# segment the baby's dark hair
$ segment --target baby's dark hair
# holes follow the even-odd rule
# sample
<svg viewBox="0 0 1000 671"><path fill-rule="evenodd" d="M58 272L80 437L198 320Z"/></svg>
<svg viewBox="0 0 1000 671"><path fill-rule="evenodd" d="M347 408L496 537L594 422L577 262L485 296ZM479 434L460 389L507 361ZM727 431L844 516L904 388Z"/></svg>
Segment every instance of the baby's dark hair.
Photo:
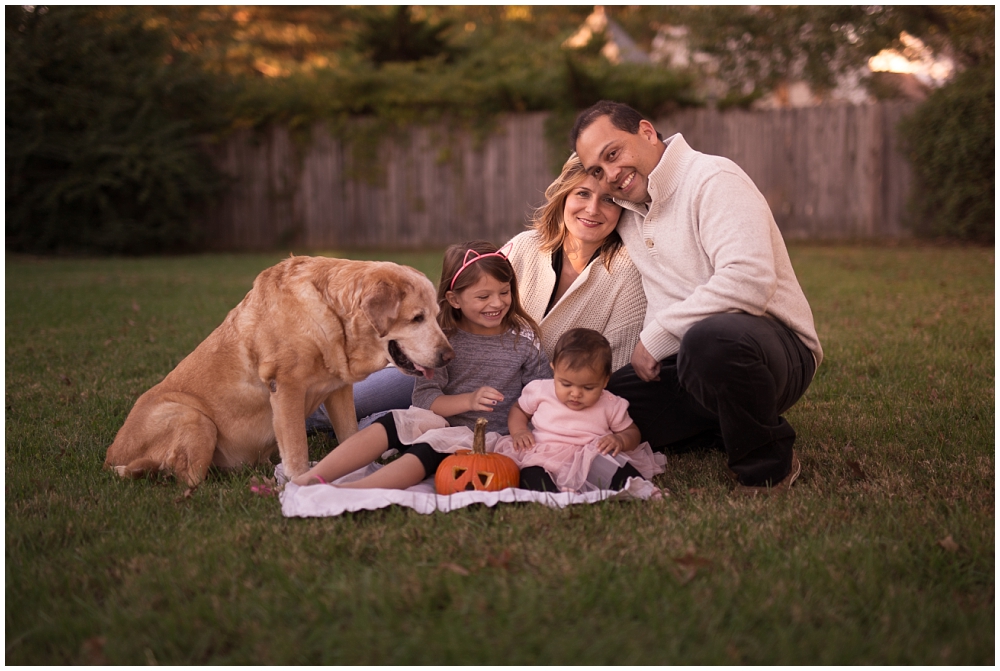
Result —
<svg viewBox="0 0 1000 671"><path fill-rule="evenodd" d="M612 365L612 350L609 342L604 336L595 330L584 328L574 328L564 333L557 342L553 351L552 362L553 368L562 362L572 370L579 370L585 368L590 368L606 376L610 376Z"/></svg>

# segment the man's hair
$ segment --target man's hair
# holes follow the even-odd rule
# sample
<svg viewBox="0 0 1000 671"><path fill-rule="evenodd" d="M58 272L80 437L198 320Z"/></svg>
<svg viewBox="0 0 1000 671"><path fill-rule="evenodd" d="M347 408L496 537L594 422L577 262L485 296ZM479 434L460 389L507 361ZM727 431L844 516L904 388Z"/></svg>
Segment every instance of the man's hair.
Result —
<svg viewBox="0 0 1000 671"><path fill-rule="evenodd" d="M579 370L585 368L590 368L602 374L606 377L611 375L612 361L612 349L607 339L601 334L595 330L583 328L575 328L567 331L559 338L553 351L552 362L553 368L562 362L571 370Z"/></svg>
<svg viewBox="0 0 1000 671"><path fill-rule="evenodd" d="M633 134L638 134L640 122L644 119L648 121L642 114L626 104L612 101L602 100L583 111L578 115L571 131L571 150L575 151L577 141L581 133L599 118L603 116L607 116L612 125L619 130ZM659 140L663 140L662 136L657 130L657 136Z"/></svg>

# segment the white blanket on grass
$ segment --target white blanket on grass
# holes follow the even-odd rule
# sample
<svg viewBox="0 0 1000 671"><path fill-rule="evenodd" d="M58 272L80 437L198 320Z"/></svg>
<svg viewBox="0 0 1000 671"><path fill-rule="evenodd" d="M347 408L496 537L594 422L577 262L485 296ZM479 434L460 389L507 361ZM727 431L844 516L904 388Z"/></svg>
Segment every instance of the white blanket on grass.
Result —
<svg viewBox="0 0 1000 671"><path fill-rule="evenodd" d="M642 500L659 497L666 494L649 481L631 477L621 491L604 490L592 491L584 494L568 492L552 493L510 488L495 492L471 491L444 496L435 493L433 477L405 490L381 489L349 489L325 485L299 486L287 481L280 463L275 470L277 484L285 484L280 497L284 517L324 517L365 510L374 510L394 505L409 507L422 514L455 510L477 503L492 507L499 503L539 503L551 507L562 508L570 505L594 503L606 500ZM381 467L377 464L372 464L333 482L344 483L362 478Z"/></svg>

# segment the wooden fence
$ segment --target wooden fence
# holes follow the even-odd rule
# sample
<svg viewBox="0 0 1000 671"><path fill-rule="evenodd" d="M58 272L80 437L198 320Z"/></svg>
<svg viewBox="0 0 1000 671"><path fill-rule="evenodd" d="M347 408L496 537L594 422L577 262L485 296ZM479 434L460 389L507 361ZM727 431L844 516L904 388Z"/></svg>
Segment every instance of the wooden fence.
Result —
<svg viewBox="0 0 1000 671"><path fill-rule="evenodd" d="M680 131L692 147L705 153L725 156L736 162L754 181L767 200L785 239L850 239L895 238L907 235L906 210L911 184L911 168L898 148L899 138L895 128L902 117L915 109L914 103L883 103L859 106L837 106L748 112L738 111L722 113L712 110L685 111L658 121L657 127L664 136Z"/></svg>
<svg viewBox="0 0 1000 671"><path fill-rule="evenodd" d="M544 136L545 113L505 116L494 131L483 135L446 126L416 126L401 134L382 133L368 121L359 121L345 139L332 135L322 123L298 137L283 127L237 133L213 149L214 163L232 179L231 188L205 214L205 228L210 247L221 250L308 249L412 249L437 247L477 237L502 242L523 229L531 210L541 203L557 162ZM681 131L693 149L734 159L751 177L767 199L786 238L843 239L898 237L906 235L905 212L911 170L897 149L896 122L913 104L885 104L752 112L687 111L656 121L664 136Z"/></svg>

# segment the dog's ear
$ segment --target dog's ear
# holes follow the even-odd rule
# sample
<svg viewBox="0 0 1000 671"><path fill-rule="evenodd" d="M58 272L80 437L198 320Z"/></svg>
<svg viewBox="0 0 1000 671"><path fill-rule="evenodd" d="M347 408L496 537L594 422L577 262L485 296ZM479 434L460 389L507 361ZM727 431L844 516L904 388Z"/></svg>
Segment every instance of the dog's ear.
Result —
<svg viewBox="0 0 1000 671"><path fill-rule="evenodd" d="M381 281L374 284L364 295L361 302L362 311L369 322L375 329L380 337L384 337L388 332L392 324L398 316L403 296L400 287Z"/></svg>

